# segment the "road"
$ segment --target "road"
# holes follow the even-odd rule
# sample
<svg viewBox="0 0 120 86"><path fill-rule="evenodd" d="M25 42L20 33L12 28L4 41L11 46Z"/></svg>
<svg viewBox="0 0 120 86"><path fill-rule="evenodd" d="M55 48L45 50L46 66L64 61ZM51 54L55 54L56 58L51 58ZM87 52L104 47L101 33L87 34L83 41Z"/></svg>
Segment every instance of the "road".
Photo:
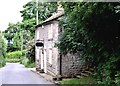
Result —
<svg viewBox="0 0 120 86"><path fill-rule="evenodd" d="M2 84L53 84L42 77L35 73L34 73L26 68L21 64L17 63L6 63L6 66L2 68L0 68L0 82L2 82Z"/></svg>

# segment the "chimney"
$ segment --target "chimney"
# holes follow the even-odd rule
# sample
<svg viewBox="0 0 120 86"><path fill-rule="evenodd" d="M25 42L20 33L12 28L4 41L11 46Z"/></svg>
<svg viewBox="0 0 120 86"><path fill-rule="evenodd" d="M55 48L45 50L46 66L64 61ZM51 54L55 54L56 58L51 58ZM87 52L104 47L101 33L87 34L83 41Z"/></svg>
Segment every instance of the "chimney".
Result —
<svg viewBox="0 0 120 86"><path fill-rule="evenodd" d="M58 4L57 11L57 13L62 12L64 12L64 8L62 6L60 2L56 3Z"/></svg>

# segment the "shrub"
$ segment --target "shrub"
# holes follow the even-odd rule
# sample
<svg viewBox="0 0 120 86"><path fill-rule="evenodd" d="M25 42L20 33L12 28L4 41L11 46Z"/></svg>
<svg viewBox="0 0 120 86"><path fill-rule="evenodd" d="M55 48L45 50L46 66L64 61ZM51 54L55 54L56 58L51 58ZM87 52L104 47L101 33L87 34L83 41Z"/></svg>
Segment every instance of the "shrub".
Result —
<svg viewBox="0 0 120 86"><path fill-rule="evenodd" d="M5 59L6 62L11 63L15 63L20 62L20 59Z"/></svg>
<svg viewBox="0 0 120 86"><path fill-rule="evenodd" d="M4 66L5 64L6 63L4 58L2 57L4 56L0 56L0 68Z"/></svg>
<svg viewBox="0 0 120 86"><path fill-rule="evenodd" d="M22 64L26 67L30 68L35 67L35 63L32 61L31 61L27 58L21 58L21 64Z"/></svg>
<svg viewBox="0 0 120 86"><path fill-rule="evenodd" d="M25 54L26 50L22 50L24 51L20 51L10 52L6 54L6 58L12 58L10 59L16 58L20 59L21 57L25 56Z"/></svg>

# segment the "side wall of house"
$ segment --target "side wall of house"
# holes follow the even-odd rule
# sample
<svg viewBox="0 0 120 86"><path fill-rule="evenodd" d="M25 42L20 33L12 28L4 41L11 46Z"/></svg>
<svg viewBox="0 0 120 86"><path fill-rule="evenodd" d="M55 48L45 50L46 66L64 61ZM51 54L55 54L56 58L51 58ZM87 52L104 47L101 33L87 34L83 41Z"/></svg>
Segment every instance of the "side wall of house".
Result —
<svg viewBox="0 0 120 86"><path fill-rule="evenodd" d="M81 69L84 68L82 66L84 63L84 61L81 57L82 53L71 54L69 53L66 55L62 55L62 76L65 77L75 77L73 76L81 73Z"/></svg>
<svg viewBox="0 0 120 86"><path fill-rule="evenodd" d="M83 68L83 66L85 63L84 59L82 59L81 54L82 56L82 52L78 53L72 54L69 53L65 55L57 56L60 57L58 60L59 63L60 61L59 66L60 70L58 70L62 73L59 73L63 76L61 77L73 77L75 75L80 74ZM62 34L63 32L64 34L64 28L63 28L59 26L59 40Z"/></svg>

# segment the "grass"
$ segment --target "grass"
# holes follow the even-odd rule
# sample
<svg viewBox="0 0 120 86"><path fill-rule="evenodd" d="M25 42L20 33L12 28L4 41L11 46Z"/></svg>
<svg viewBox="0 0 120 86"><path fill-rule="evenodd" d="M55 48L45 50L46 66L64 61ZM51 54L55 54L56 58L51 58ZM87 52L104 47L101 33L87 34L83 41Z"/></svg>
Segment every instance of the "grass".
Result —
<svg viewBox="0 0 120 86"><path fill-rule="evenodd" d="M68 81L68 79L60 81L60 84L96 84L96 82L95 78L91 77L93 76L87 76L89 77L85 77L78 79L69 79Z"/></svg>

